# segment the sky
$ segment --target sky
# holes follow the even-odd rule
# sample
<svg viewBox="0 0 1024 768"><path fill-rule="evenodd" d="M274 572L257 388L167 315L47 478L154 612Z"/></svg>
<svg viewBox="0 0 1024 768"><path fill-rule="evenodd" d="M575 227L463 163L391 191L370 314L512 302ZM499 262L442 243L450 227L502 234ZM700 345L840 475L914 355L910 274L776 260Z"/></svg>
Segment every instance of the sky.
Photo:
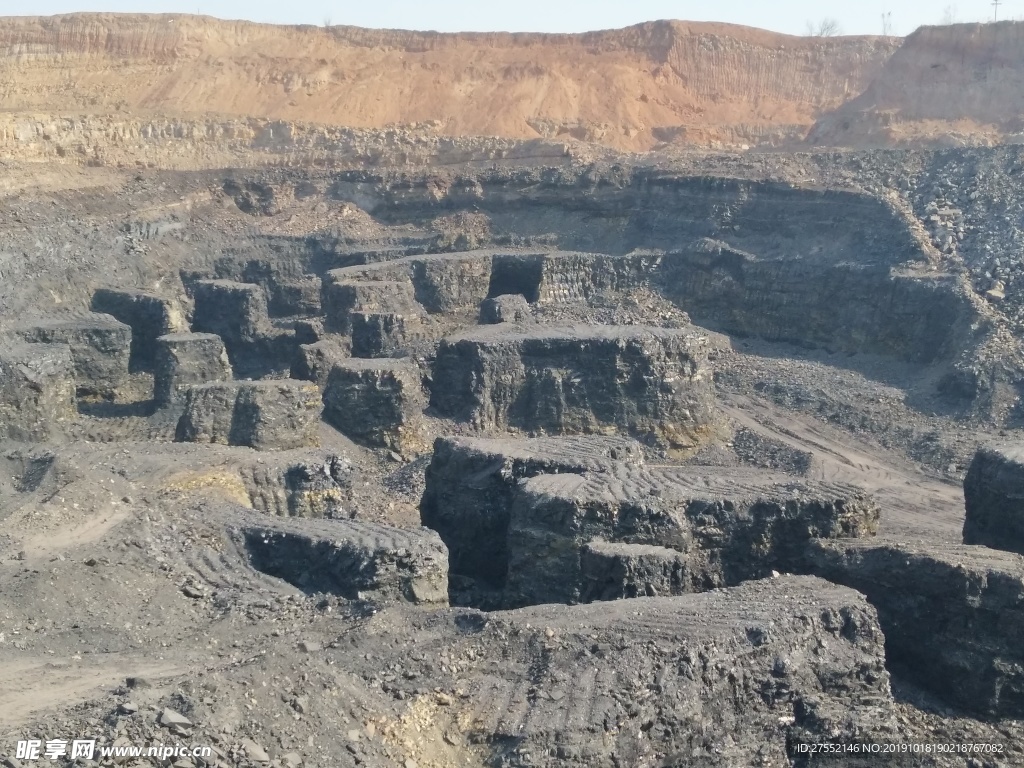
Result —
<svg viewBox="0 0 1024 768"><path fill-rule="evenodd" d="M0 0L0 15L47 15L84 11L167 13L200 13L221 18L285 24L345 24L368 27L452 31L508 31L575 32L623 27L640 22L661 19L728 22L804 35L809 22L816 24L827 18L835 19L844 34L883 34L883 16L888 13L888 32L904 36L923 24L937 24L950 19L963 22L992 21L995 10L990 0L831 0L504 0L313 0L31 0ZM999 19L1024 18L1024 0L1001 0Z"/></svg>

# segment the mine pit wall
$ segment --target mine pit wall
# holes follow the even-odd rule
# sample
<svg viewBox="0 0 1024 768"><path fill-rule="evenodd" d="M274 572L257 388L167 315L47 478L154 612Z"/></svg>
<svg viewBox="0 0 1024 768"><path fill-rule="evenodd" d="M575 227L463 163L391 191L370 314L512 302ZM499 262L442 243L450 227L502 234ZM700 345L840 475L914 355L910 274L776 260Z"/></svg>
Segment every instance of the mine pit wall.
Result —
<svg viewBox="0 0 1024 768"><path fill-rule="evenodd" d="M494 174L456 180L442 197L426 178L389 184L382 179L355 173L341 175L329 191L334 198L356 200L376 216L391 223L425 223L438 215L471 208L488 216L495 235L511 233L524 238L553 238L561 250L585 252L577 257L526 254L494 258L488 296L520 292L533 302L581 299L605 291L625 291L647 282L690 314L694 321L721 331L842 351L873 353L924 364L945 360L968 343L969 327L979 315L958 277L931 272L928 253L901 212L882 199L865 194L794 187L788 184L705 177L680 177L643 169L630 173L614 169L575 176L555 169Z"/></svg>

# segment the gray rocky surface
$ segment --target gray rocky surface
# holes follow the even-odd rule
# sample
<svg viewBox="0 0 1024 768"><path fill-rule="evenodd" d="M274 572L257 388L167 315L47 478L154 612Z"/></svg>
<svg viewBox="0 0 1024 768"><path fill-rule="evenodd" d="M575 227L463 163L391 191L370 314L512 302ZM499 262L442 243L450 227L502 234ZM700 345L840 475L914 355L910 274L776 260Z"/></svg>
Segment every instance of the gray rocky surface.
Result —
<svg viewBox="0 0 1024 768"><path fill-rule="evenodd" d="M1024 658L1015 637L1024 620L1024 557L984 547L952 544L923 546L906 543L817 541L810 550L811 570L820 576L863 592L878 611L890 660L919 684L951 704L988 716L1019 719L1024 713Z"/></svg>
<svg viewBox="0 0 1024 768"><path fill-rule="evenodd" d="M505 600L514 605L580 601L590 582L582 566L586 546L593 540L650 545L679 550L683 560L677 590L699 592L766 576L773 571L805 572L807 543L814 538L858 538L875 534L881 513L877 503L855 487L794 479L753 470L704 468L641 468L613 465L604 472L540 474L518 486L510 508L507 538L508 571Z"/></svg>
<svg viewBox="0 0 1024 768"><path fill-rule="evenodd" d="M151 168L76 167L73 151L55 173L43 173L6 159L0 205L0 326L6 331L53 310L77 315L91 306L96 285L182 297L208 277L256 286L268 297L253 334L228 346L239 377L279 376L295 364L300 345L350 344L351 327L325 333L326 315L422 312L421 337L404 340L419 371L429 373L437 340L476 326L481 301L511 293L530 297L533 328L605 325L686 330L692 320L732 336L708 351L721 423L695 451L647 445L596 435L522 444L515 423L474 426L429 409L422 420L425 438L443 437L435 450L370 450L332 429L320 430L323 447L261 452L219 443L173 443L167 412L146 413L151 378L137 375L111 402L84 398L24 443L0 450L0 753L26 735L96 733L108 743L152 743L183 736L216 746L219 767L614 765L816 765L793 751L801 740L1000 743L1000 755L910 754L902 763L915 768L1007 768L1024 762L1019 702L1019 555L960 543L965 521L961 482L979 442L1019 442L1023 361L1020 147L956 148L938 151L602 154L579 143L515 164L502 145L474 164L388 167L389 145L362 145L359 170L311 165L172 172ZM287 557L288 581L254 569L224 499L253 506L244 524L270 531L281 516L298 552L328 539L320 525L351 519L413 530L428 517L452 550L449 589L453 602L495 608L507 595L478 586L506 573L515 496L545 483L581 535L549 517L525 531L582 551L580 599L588 599L586 574L602 573L602 598L701 589L797 564L867 593L881 617L895 700L881 682L881 639L861 644L865 602L850 590L790 576L703 593L489 613L348 599L328 580L298 586L304 559ZM810 535L831 535L838 507L807 515L820 490L854 484L879 500L880 538L805 543ZM314 290L318 281L400 284L399 296L335 311ZM5 417L19 429L34 429L30 401L49 384L17 367ZM631 524L623 499L670 519L643 543L590 540ZM516 544L527 588L564 579L566 557L540 557ZM335 360L325 347L311 353L304 378L324 383ZM236 123L228 129L281 135L297 126ZM752 489L783 503L752 513L745 504ZM395 534L384 530L365 556L392 551ZM242 337L245 308L220 319ZM568 474L583 475L586 494L567 494ZM571 355L537 366L554 371L577 365ZM156 121L153 131L190 132L190 125ZM217 403L230 437L235 404ZM577 502L585 499L605 520L581 517ZM403 128L385 138L414 153ZM833 762L850 768L880 763L846 756ZM463 140L434 136L452 157ZM697 494L678 478L705 478ZM700 515L683 502L713 502ZM479 429L496 440L468 440Z"/></svg>
<svg viewBox="0 0 1024 768"><path fill-rule="evenodd" d="M408 310L377 312L359 311L351 313L351 340L352 356L361 358L390 357L406 349L410 343L423 335L421 329L423 319L420 312L410 307Z"/></svg>
<svg viewBox="0 0 1024 768"><path fill-rule="evenodd" d="M184 401L187 390L192 385L212 382L229 381L232 377L232 371L222 339L215 334L203 333L165 334L154 340L152 357L154 372L154 401L161 407Z"/></svg>
<svg viewBox="0 0 1024 768"><path fill-rule="evenodd" d="M695 331L637 327L580 327L528 329L503 324L466 331L441 341L434 364L430 403L443 415L465 420L477 427L517 428L551 434L600 433L611 431L677 447L693 447L711 430L714 419L714 393L706 337Z"/></svg>
<svg viewBox="0 0 1024 768"><path fill-rule="evenodd" d="M308 522L299 525L275 519L273 523L253 521L236 529L243 539L255 568L289 582L306 591L341 595L349 599L385 603L400 601L429 606L448 605L447 551L436 533L427 529L411 530L347 520Z"/></svg>
<svg viewBox="0 0 1024 768"><path fill-rule="evenodd" d="M432 459L426 471L426 485L420 505L422 523L439 532L449 549L452 572L499 584L504 581L508 566L507 537L512 503L521 480L544 473L598 471L610 467L614 461L643 462L642 455L635 444L626 439L610 437L567 437L518 440L439 438L435 441Z"/></svg>
<svg viewBox="0 0 1024 768"><path fill-rule="evenodd" d="M502 669L474 682L469 693L489 731L513 740L516 747L505 754L504 765L595 766L643 763L658 754L663 764L680 766L786 764L786 749L779 737L783 731L795 741L812 740L828 726L814 715L824 700L840 701L844 717L833 732L836 738L854 743L867 732L884 732L891 717L888 676L884 668L882 638L874 612L857 593L812 578L784 577L726 590L674 598L649 598L568 608L542 606L492 615L481 639L508 637ZM811 650L824 640L825 656L819 657ZM540 668L533 666L539 657L548 659Z"/></svg>
<svg viewBox="0 0 1024 768"><path fill-rule="evenodd" d="M506 294L486 299L480 304L480 324L517 323L522 323L530 319L532 315L530 306L525 297L520 294Z"/></svg>
<svg viewBox="0 0 1024 768"><path fill-rule="evenodd" d="M95 291L91 300L91 308L94 312L108 314L131 327L132 336L130 362L133 369L150 370L154 365L155 344L158 337L187 330L185 318L174 300L143 291L108 288L100 288Z"/></svg>
<svg viewBox="0 0 1024 768"><path fill-rule="evenodd" d="M193 286L194 312L192 324L194 331L219 335L229 347L257 340L268 328L269 315L265 290L259 285L226 280L199 280Z"/></svg>
<svg viewBox="0 0 1024 768"><path fill-rule="evenodd" d="M410 307L415 306L415 298L411 284L407 282L381 280L367 281L354 280L346 270L338 270L327 273L323 285L323 304L327 329L336 333L349 334L352 329L352 313L359 311L384 311L395 306Z"/></svg>
<svg viewBox="0 0 1024 768"><path fill-rule="evenodd" d="M426 402L419 370L411 360L382 358L372 359L353 358L335 363L325 385L323 397L325 419L347 436L372 446L387 448L398 452L415 450L423 444L421 418Z"/></svg>
<svg viewBox="0 0 1024 768"><path fill-rule="evenodd" d="M330 334L329 336L312 343L300 345L297 359L293 364L291 373L293 378L316 382L321 389L325 388L329 375L335 364L351 358L351 344L348 337L337 334Z"/></svg>
<svg viewBox="0 0 1024 768"><path fill-rule="evenodd" d="M61 424L74 417L76 400L75 387L75 370L71 350L66 344L30 344L19 342L6 342L0 348L0 436L4 439L22 441L44 441L57 434Z"/></svg>
<svg viewBox="0 0 1024 768"><path fill-rule="evenodd" d="M964 482L966 509L963 538L965 544L979 544L998 549L1024 554L1024 446L1018 443L1007 443L980 447L970 464Z"/></svg>
<svg viewBox="0 0 1024 768"><path fill-rule="evenodd" d="M290 380L218 382L193 385L187 389L183 414L177 426L177 440L187 442L216 443L228 445L247 446L260 450L279 450L319 445L318 424L321 410L319 389L311 383Z"/></svg>
<svg viewBox="0 0 1024 768"><path fill-rule="evenodd" d="M692 574L686 555L678 550L656 546L595 541L583 546L580 551L580 576L579 599L581 603L642 597L661 597L698 592L699 580Z"/></svg>
<svg viewBox="0 0 1024 768"><path fill-rule="evenodd" d="M76 387L85 394L110 396L126 383L129 372L129 360L132 328L109 315L91 313L83 316L48 318L24 325L17 330L17 335L26 341L34 343L67 345L70 349L73 361Z"/></svg>

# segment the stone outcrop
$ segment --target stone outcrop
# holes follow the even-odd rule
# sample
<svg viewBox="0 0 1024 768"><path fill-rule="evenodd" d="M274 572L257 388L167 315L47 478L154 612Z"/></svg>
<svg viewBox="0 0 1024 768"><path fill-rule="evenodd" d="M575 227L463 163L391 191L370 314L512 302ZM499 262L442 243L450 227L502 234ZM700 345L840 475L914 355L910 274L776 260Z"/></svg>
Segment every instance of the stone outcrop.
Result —
<svg viewBox="0 0 1024 768"><path fill-rule="evenodd" d="M964 482L966 510L963 538L965 544L978 544L1024 554L1024 445L1017 444L988 445L979 449L971 463Z"/></svg>
<svg viewBox="0 0 1024 768"><path fill-rule="evenodd" d="M413 307L397 311L386 311L374 312L360 311L351 313L351 344L353 356L363 358L386 357L393 356L405 350L410 342L422 337L422 329L423 319L421 313Z"/></svg>
<svg viewBox="0 0 1024 768"><path fill-rule="evenodd" d="M899 543L822 541L813 544L808 555L813 573L864 593L878 611L889 659L919 685L952 704L986 716L1017 718L1024 716L1024 651L1017 639L1024 624L1024 557L979 546L934 544L926 547Z"/></svg>
<svg viewBox="0 0 1024 768"><path fill-rule="evenodd" d="M288 371L294 359L297 342L294 329L278 328L270 322L266 289L259 284L238 282L229 280L197 280L191 285L195 306L192 328L193 332L214 333L223 339L231 364L237 375L256 378Z"/></svg>
<svg viewBox="0 0 1024 768"><path fill-rule="evenodd" d="M872 742L893 731L893 707L884 660L883 638L874 609L857 592L810 577L784 576L708 593L667 598L645 598L571 607L546 605L480 616L482 629L465 637L475 652L490 660L500 647L500 670L490 663L470 678L466 691L481 732L499 743L517 745L504 765L583 768L649 764L690 768L790 764L800 742Z"/></svg>
<svg viewBox="0 0 1024 768"><path fill-rule="evenodd" d="M154 402L161 407L184 401L187 390L191 385L213 382L229 381L232 377L232 371L223 342L219 336L206 333L165 334L154 341L153 361L154 373Z"/></svg>
<svg viewBox="0 0 1024 768"><path fill-rule="evenodd" d="M328 272L323 281L323 306L325 317L325 327L333 333L350 334L352 330L352 313L357 312L391 311L398 307L413 307L416 303L411 283L404 281L376 280L359 281L353 280L349 271L344 269Z"/></svg>
<svg viewBox="0 0 1024 768"><path fill-rule="evenodd" d="M426 485L420 507L422 523L439 532L449 549L452 572L500 585L505 578L508 566L507 537L511 508L519 480L545 473L599 471L606 469L614 462L642 463L642 456L636 444L626 438L596 437L541 438L533 440L496 440L443 437L435 440L432 460L426 471Z"/></svg>
<svg viewBox="0 0 1024 768"><path fill-rule="evenodd" d="M505 294L486 299L481 303L479 319L481 324L518 323L523 323L530 319L532 315L530 306L525 297L520 294Z"/></svg>
<svg viewBox="0 0 1024 768"><path fill-rule="evenodd" d="M441 341L433 368L431 403L443 415L471 422L476 427L516 428L551 434L567 434L616 432L678 448L694 446L710 431L714 420L714 388L708 361L708 338L694 331L628 326L610 326L525 329L514 326L481 326Z"/></svg>
<svg viewBox="0 0 1024 768"><path fill-rule="evenodd" d="M261 571L283 579L306 591L332 593L354 600L364 600L380 603L405 602L431 606L448 605L447 551L437 534L426 529L400 529L376 524L345 520L293 523L275 518L272 523L251 523L239 529L255 566Z"/></svg>
<svg viewBox="0 0 1024 768"><path fill-rule="evenodd" d="M260 450L282 450L319 445L320 392L313 383L290 380L263 380L222 382L193 385L187 391L183 414L178 423L176 439L182 442L216 443L239 446L247 446Z"/></svg>
<svg viewBox="0 0 1024 768"><path fill-rule="evenodd" d="M331 334L326 337L312 343L300 345L298 356L292 366L291 372L292 378L316 382L319 387L323 390L333 367L338 363L347 360L351 357L351 345L347 337L336 334Z"/></svg>
<svg viewBox="0 0 1024 768"><path fill-rule="evenodd" d="M66 345L70 348L74 366L75 385L82 394L110 396L124 384L129 374L129 360L132 332L129 326L106 314L91 313L83 317L51 318L23 326L16 333L27 342Z"/></svg>
<svg viewBox="0 0 1024 768"><path fill-rule="evenodd" d="M155 363L156 339L161 336L188 330L185 320L175 301L142 291L101 288L92 295L91 305L92 311L110 315L131 328L130 364L133 370L151 370Z"/></svg>
<svg viewBox="0 0 1024 768"><path fill-rule="evenodd" d="M335 363L328 378L323 394L324 418L348 437L375 447L382 447L401 452L421 447L423 438L420 433L421 414L426 404L418 368L410 359L365 359L353 358Z"/></svg>
<svg viewBox="0 0 1024 768"><path fill-rule="evenodd" d="M62 423L75 416L75 370L70 347L59 344L30 344L19 342L6 342L0 348L0 439L23 441L44 441L55 434Z"/></svg>
<svg viewBox="0 0 1024 768"><path fill-rule="evenodd" d="M621 596L699 592L764 577L773 571L806 572L808 543L815 538L854 538L874 535L881 512L874 500L855 487L793 478L757 470L704 467L646 467L635 443L615 438L545 438L530 440L475 440L444 438L436 440L421 506L421 522L438 531L449 548L453 572L504 590L503 604L571 603L599 599L607 587ZM615 562L617 545L642 545L651 549L623 550L627 561Z"/></svg>
<svg viewBox="0 0 1024 768"><path fill-rule="evenodd" d="M856 538L875 534L881 513L875 501L854 487L800 480L753 470L723 471L707 467L667 468L612 467L611 472L542 474L520 483L512 503L507 534L508 566L505 600L512 605L580 601L591 584L582 564L587 545L594 541L649 545L677 550L682 555L679 565L656 565L677 575L674 590L698 592L763 577L774 571L805 572L807 544L814 538ZM650 588L657 591L657 581L649 581Z"/></svg>
<svg viewBox="0 0 1024 768"><path fill-rule="evenodd" d="M579 603L599 601L676 595L699 592L699 577L693 573L686 555L677 550L649 545L600 542L587 543L580 551L580 574Z"/></svg>
<svg viewBox="0 0 1024 768"><path fill-rule="evenodd" d="M268 330L269 316L265 291L260 285L224 280L199 280L192 287L194 303L193 331L216 334L222 338L230 350L232 346L254 342Z"/></svg>

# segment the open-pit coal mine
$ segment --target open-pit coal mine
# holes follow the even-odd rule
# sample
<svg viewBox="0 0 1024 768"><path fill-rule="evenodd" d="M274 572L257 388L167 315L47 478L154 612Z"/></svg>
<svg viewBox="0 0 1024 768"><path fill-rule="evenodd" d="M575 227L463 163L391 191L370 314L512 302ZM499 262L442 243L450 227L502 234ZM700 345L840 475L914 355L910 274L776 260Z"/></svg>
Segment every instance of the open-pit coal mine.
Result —
<svg viewBox="0 0 1024 768"><path fill-rule="evenodd" d="M1019 131L1022 23L926 28L906 38L793 38L737 27L663 22L584 36L443 35L247 25L197 17L87 16L0 20L0 543L0 764L187 768L642 768L868 766L1007 768L1024 764L1024 152ZM592 89L579 66L608 78L604 102L505 104L498 96L548 80ZM366 55L393 110L369 107L351 93L368 75L338 73ZM488 88L468 97L436 84L463 78L470 52ZM402 73L410 68L433 96L401 101ZM954 84L979 67L993 106ZM638 106L616 111L625 69L632 66ZM125 751L154 745L188 746L172 756Z"/></svg>

